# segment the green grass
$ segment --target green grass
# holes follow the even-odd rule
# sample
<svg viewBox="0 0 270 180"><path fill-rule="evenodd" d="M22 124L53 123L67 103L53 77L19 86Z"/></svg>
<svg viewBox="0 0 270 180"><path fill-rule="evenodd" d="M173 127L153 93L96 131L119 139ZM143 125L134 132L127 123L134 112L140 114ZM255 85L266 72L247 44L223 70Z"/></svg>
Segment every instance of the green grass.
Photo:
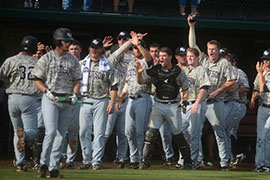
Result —
<svg viewBox="0 0 270 180"><path fill-rule="evenodd" d="M212 171L204 170L189 171L171 170L137 170L123 169L125 170L111 169L105 169L103 170L94 171L92 170L61 170L61 175L63 173L64 179L85 180L85 179L94 180L151 180L149 179L158 180L224 180L266 180L270 179L270 173L261 173L242 171L236 171L226 172L218 171L210 170ZM0 180L25 180L38 179L36 175L38 170L33 170L31 169L27 172L19 173L15 172L15 168L0 167Z"/></svg>

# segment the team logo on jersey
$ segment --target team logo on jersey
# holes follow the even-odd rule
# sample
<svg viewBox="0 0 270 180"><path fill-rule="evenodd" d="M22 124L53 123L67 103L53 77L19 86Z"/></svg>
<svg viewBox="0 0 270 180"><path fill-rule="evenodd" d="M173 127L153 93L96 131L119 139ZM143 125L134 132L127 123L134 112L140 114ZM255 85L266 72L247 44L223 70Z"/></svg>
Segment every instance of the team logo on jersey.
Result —
<svg viewBox="0 0 270 180"><path fill-rule="evenodd" d="M165 79L164 82L164 83L168 83L169 79Z"/></svg>

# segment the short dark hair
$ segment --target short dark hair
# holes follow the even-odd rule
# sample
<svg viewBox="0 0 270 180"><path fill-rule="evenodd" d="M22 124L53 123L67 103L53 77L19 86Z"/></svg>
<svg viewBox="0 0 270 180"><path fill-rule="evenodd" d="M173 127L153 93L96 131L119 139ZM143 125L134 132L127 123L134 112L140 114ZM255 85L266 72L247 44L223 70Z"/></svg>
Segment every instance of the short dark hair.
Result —
<svg viewBox="0 0 270 180"><path fill-rule="evenodd" d="M196 48L189 48L188 47L187 52L191 52L193 54L197 57L199 57L200 53L199 52Z"/></svg>
<svg viewBox="0 0 270 180"><path fill-rule="evenodd" d="M217 40L210 40L209 42L208 40L207 47L210 43L212 45L216 45L219 50L221 47L220 41L219 43Z"/></svg>
<svg viewBox="0 0 270 180"><path fill-rule="evenodd" d="M82 48L81 43L77 40L73 40L71 44L72 45L77 45L81 48Z"/></svg>
<svg viewBox="0 0 270 180"><path fill-rule="evenodd" d="M150 47L155 48L160 48L160 44L158 43L151 43L149 47L152 48Z"/></svg>
<svg viewBox="0 0 270 180"><path fill-rule="evenodd" d="M166 47L162 47L161 49L160 47L160 52L165 52L170 56L172 56L172 50L170 48Z"/></svg>

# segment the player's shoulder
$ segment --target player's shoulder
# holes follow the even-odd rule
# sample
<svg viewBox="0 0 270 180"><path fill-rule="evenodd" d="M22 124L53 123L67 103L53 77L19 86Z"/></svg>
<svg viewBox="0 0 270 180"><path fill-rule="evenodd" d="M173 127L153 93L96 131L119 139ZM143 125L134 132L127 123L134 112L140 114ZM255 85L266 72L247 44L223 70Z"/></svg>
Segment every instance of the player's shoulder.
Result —
<svg viewBox="0 0 270 180"><path fill-rule="evenodd" d="M174 71L178 73L185 73L185 71L177 65L175 63L172 67L173 71Z"/></svg>

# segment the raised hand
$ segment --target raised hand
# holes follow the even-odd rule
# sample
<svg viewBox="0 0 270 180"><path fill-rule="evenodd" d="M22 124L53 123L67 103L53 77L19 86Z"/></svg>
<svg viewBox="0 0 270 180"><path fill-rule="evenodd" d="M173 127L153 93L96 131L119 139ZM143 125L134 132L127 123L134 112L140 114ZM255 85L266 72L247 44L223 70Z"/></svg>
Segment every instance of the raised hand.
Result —
<svg viewBox="0 0 270 180"><path fill-rule="evenodd" d="M141 73L145 70L145 67L141 67L141 66L140 62L136 61L136 63L134 67L135 67L136 71L136 72L140 74Z"/></svg>
<svg viewBox="0 0 270 180"><path fill-rule="evenodd" d="M148 33L143 33L145 34L139 33L137 33L137 38L139 39L143 39L144 36L148 35Z"/></svg>
<svg viewBox="0 0 270 180"><path fill-rule="evenodd" d="M137 46L138 44L138 40L137 33L133 31L130 32L131 39L128 40L134 45Z"/></svg>
<svg viewBox="0 0 270 180"><path fill-rule="evenodd" d="M103 40L103 47L106 48L111 46L114 44L112 43L113 37L111 36L105 36Z"/></svg>

